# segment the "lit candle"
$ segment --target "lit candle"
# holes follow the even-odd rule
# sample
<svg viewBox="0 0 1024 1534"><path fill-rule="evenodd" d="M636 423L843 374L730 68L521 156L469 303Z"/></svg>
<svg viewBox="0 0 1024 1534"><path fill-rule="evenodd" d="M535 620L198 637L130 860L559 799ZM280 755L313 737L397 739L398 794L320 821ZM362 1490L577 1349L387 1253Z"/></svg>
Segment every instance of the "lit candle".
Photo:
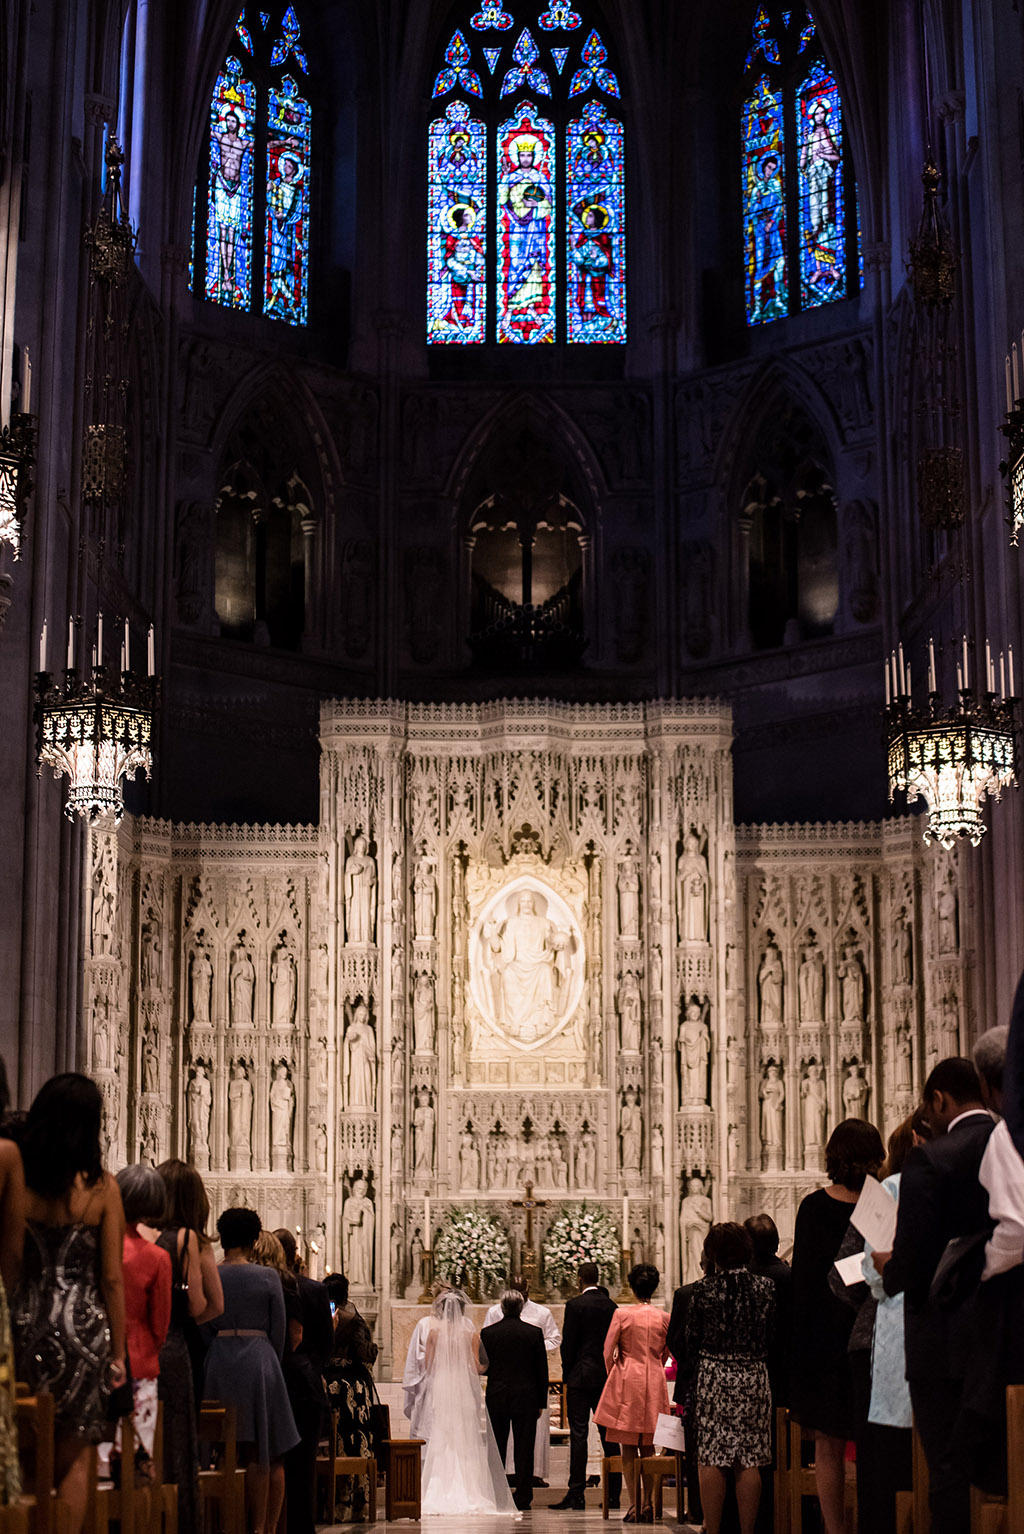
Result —
<svg viewBox="0 0 1024 1534"><path fill-rule="evenodd" d="M122 650L122 671L130 670L130 640L129 621L127 616L124 621L124 634Z"/></svg>
<svg viewBox="0 0 1024 1534"><path fill-rule="evenodd" d="M151 678L155 673L155 651L154 628L151 623L148 630L147 647L147 660L148 674Z"/></svg>
<svg viewBox="0 0 1024 1534"><path fill-rule="evenodd" d="M1005 377L1006 409L1008 414L1013 412L1012 382L1011 371L1011 362L1008 354L1005 360Z"/></svg>
<svg viewBox="0 0 1024 1534"><path fill-rule="evenodd" d="M929 692L934 694L937 690L935 659L933 638L929 637Z"/></svg>
<svg viewBox="0 0 1024 1534"><path fill-rule="evenodd" d="M885 682L885 700L887 709L891 704L891 679L889 667L887 663L884 668Z"/></svg>
<svg viewBox="0 0 1024 1534"><path fill-rule="evenodd" d="M956 667L957 683L957 692L963 691L964 683L962 667L958 660Z"/></svg>
<svg viewBox="0 0 1024 1534"><path fill-rule="evenodd" d="M32 366L28 347L23 347L22 352L22 384L20 404L21 413L30 414L32 380Z"/></svg>
<svg viewBox="0 0 1024 1534"><path fill-rule="evenodd" d="M898 648L898 673L900 681L900 690L906 693L906 672L902 642L900 642Z"/></svg>
<svg viewBox="0 0 1024 1534"><path fill-rule="evenodd" d="M912 697L911 670L909 662L906 667L906 688L908 700Z"/></svg>
<svg viewBox="0 0 1024 1534"><path fill-rule="evenodd" d="M427 1251L432 1250L431 1234L430 1227L430 1198L428 1193L424 1197L424 1236L425 1244Z"/></svg>
<svg viewBox="0 0 1024 1534"><path fill-rule="evenodd" d="M47 656L47 624L45 618L44 620L40 635L39 664L39 668L40 672L46 672Z"/></svg>
<svg viewBox="0 0 1024 1534"><path fill-rule="evenodd" d="M1020 399L1021 394L1019 368L1019 357L1017 343L1013 342L1011 349L1011 359L1014 400Z"/></svg>
<svg viewBox="0 0 1024 1534"><path fill-rule="evenodd" d="M1012 645L1008 645L1008 670L1009 696L1012 698L1016 696L1015 688L1014 669Z"/></svg>
<svg viewBox="0 0 1024 1534"><path fill-rule="evenodd" d="M962 640L963 658L963 684L965 688L969 687L968 639L965 633Z"/></svg>
<svg viewBox="0 0 1024 1534"><path fill-rule="evenodd" d="M986 655L986 680L988 693L995 693L995 687L994 672L989 642L986 637L985 651Z"/></svg>
<svg viewBox="0 0 1024 1534"><path fill-rule="evenodd" d="M98 615L97 632L97 645L98 661L101 666L103 665L103 616L101 610Z"/></svg>
<svg viewBox="0 0 1024 1534"><path fill-rule="evenodd" d="M629 1246L629 1198L628 1193L623 1195L622 1220L622 1246L625 1251Z"/></svg>
<svg viewBox="0 0 1024 1534"><path fill-rule="evenodd" d="M1005 700L1006 694L1006 678L1005 655L1001 650L999 658L1000 676L1000 693Z"/></svg>
<svg viewBox="0 0 1024 1534"><path fill-rule="evenodd" d="M72 616L69 616L67 653L67 669L72 669L74 665L74 620Z"/></svg>

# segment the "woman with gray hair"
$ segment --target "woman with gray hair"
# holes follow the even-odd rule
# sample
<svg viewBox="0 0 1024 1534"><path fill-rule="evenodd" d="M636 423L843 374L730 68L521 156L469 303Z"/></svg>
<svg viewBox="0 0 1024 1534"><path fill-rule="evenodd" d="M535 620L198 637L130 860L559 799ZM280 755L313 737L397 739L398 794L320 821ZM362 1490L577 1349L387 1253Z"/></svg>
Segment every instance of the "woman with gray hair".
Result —
<svg viewBox="0 0 1024 1534"><path fill-rule="evenodd" d="M171 1307L171 1263L168 1254L155 1244L155 1228L162 1218L166 1196L163 1181L154 1168L144 1165L129 1165L117 1174L126 1221L123 1248L127 1354L132 1385L134 1428L144 1454L152 1460L156 1424L160 1354L169 1327ZM147 1237L139 1226L149 1227L152 1233Z"/></svg>

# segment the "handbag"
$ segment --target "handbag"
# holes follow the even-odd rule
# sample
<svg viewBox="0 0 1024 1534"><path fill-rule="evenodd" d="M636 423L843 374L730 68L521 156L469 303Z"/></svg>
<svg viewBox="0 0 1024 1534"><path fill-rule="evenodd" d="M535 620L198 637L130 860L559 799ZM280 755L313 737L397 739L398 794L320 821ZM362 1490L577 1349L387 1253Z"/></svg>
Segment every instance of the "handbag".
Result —
<svg viewBox="0 0 1024 1534"><path fill-rule="evenodd" d="M390 1408L380 1401L375 1382L371 1379L372 1395L369 1418L369 1426L374 1458L378 1466L384 1466L387 1458L387 1444L391 1437L390 1422Z"/></svg>
<svg viewBox="0 0 1024 1534"><path fill-rule="evenodd" d="M994 1227L990 1225L979 1231L950 1239L938 1264L929 1289L929 1303L944 1312L952 1312L958 1309L971 1298L980 1286L985 1260L985 1248Z"/></svg>

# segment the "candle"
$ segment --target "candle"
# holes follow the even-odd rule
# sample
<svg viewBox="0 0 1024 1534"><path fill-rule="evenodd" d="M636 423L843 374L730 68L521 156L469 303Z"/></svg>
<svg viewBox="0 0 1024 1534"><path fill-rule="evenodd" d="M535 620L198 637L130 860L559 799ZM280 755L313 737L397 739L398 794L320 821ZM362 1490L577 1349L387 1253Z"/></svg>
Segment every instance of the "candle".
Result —
<svg viewBox="0 0 1024 1534"><path fill-rule="evenodd" d="M147 647L147 660L148 674L151 678L155 673L155 651L154 628L151 623L148 630Z"/></svg>
<svg viewBox="0 0 1024 1534"><path fill-rule="evenodd" d="M69 616L68 633L67 658L67 669L72 669L74 665L74 621L73 617Z"/></svg>
<svg viewBox="0 0 1024 1534"><path fill-rule="evenodd" d="M957 692L963 691L964 683L962 667L959 660L956 665L957 685Z"/></svg>
<svg viewBox="0 0 1024 1534"><path fill-rule="evenodd" d="M987 690L990 694L995 692L995 688L994 671L989 642L986 637L985 649L986 657L986 678Z"/></svg>
<svg viewBox="0 0 1024 1534"><path fill-rule="evenodd" d="M1013 412L1012 382L1011 373L1011 362L1008 353L1005 360L1005 377L1006 409L1008 414Z"/></svg>
<svg viewBox="0 0 1024 1534"><path fill-rule="evenodd" d="M430 1224L430 1198L428 1193L424 1197L424 1236L425 1246L428 1251L432 1250L432 1246Z"/></svg>
<svg viewBox="0 0 1024 1534"><path fill-rule="evenodd" d="M30 413L32 376L32 366L28 347L22 347L22 384L20 404L20 411L25 414Z"/></svg>
<svg viewBox="0 0 1024 1534"><path fill-rule="evenodd" d="M1019 370L1019 357L1017 343L1013 342L1011 349L1011 358L1013 389L1013 395L1015 401L1020 398L1021 392Z"/></svg>
<svg viewBox="0 0 1024 1534"><path fill-rule="evenodd" d="M622 1245L624 1250L629 1247L629 1198L628 1194L623 1194L622 1221Z"/></svg>
<svg viewBox="0 0 1024 1534"><path fill-rule="evenodd" d="M884 668L885 682L885 700L887 709L891 704L891 680L889 667L887 663Z"/></svg>
<svg viewBox="0 0 1024 1534"><path fill-rule="evenodd" d="M963 684L965 688L969 687L968 639L965 633L962 640L963 658Z"/></svg>
<svg viewBox="0 0 1024 1534"><path fill-rule="evenodd" d="M1013 662L1012 645L1008 645L1008 671L1009 695L1011 698L1015 697L1014 662Z"/></svg>
<svg viewBox="0 0 1024 1534"><path fill-rule="evenodd" d="M122 671L130 670L130 640L129 621L125 617L124 624L124 634L122 648Z"/></svg>
<svg viewBox="0 0 1024 1534"><path fill-rule="evenodd" d="M937 690L935 659L933 638L929 637L929 692L934 694Z"/></svg>
<svg viewBox="0 0 1024 1534"><path fill-rule="evenodd" d="M898 673L900 684L900 690L906 693L906 672L902 642L900 642L898 648Z"/></svg>
<svg viewBox="0 0 1024 1534"><path fill-rule="evenodd" d="M103 666L103 616L101 610L98 614L97 633L97 639L96 644L99 664Z"/></svg>
<svg viewBox="0 0 1024 1534"><path fill-rule="evenodd" d="M1005 700L1006 694L1006 679L1005 654L1001 651L999 657L1000 679L1000 691L1001 695Z"/></svg>
<svg viewBox="0 0 1024 1534"><path fill-rule="evenodd" d="M40 635L39 664L39 668L40 672L46 672L47 656L47 624L45 618L44 620Z"/></svg>
<svg viewBox="0 0 1024 1534"><path fill-rule="evenodd" d="M911 668L909 662L906 667L906 689L908 700L910 700L912 694L911 675Z"/></svg>

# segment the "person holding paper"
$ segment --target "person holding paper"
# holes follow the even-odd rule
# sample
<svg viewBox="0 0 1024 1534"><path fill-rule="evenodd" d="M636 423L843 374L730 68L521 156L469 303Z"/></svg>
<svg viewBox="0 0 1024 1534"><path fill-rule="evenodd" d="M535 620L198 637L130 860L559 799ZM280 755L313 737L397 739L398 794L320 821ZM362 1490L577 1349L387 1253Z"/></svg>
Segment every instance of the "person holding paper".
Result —
<svg viewBox="0 0 1024 1534"><path fill-rule="evenodd" d="M847 1350L853 1319L852 1311L830 1291L828 1278L867 1176L876 1176L886 1154L876 1127L857 1118L839 1123L825 1146L825 1165L830 1184L803 1199L796 1217L792 1263L793 1332L790 1365L790 1405L795 1419L814 1434L816 1487L826 1534L844 1534L845 1446L855 1430Z"/></svg>
<svg viewBox="0 0 1024 1534"><path fill-rule="evenodd" d="M697 1453L705 1534L719 1534L725 1499L727 1470L733 1469L741 1534L753 1534L761 1492L760 1466L771 1463L771 1392L766 1359L769 1334L776 1306L772 1282L748 1271L753 1252L753 1242L743 1226L733 1223L713 1224L704 1243L703 1262L705 1277L693 1287L686 1313L686 1344L688 1356L699 1359L695 1392Z"/></svg>
<svg viewBox="0 0 1024 1534"><path fill-rule="evenodd" d="M937 1063L926 1081L923 1099L936 1139L908 1156L903 1173L895 1238L891 1252L875 1250L872 1259L888 1295L905 1294L906 1368L915 1420L929 1466L932 1534L962 1534L970 1525L969 1479L956 1431L971 1333L968 1304L946 1311L930 1298L931 1283L950 1240L984 1233L989 1227L988 1194L979 1181L980 1164L995 1124L982 1103L980 1082L972 1062L962 1057L950 1057Z"/></svg>

